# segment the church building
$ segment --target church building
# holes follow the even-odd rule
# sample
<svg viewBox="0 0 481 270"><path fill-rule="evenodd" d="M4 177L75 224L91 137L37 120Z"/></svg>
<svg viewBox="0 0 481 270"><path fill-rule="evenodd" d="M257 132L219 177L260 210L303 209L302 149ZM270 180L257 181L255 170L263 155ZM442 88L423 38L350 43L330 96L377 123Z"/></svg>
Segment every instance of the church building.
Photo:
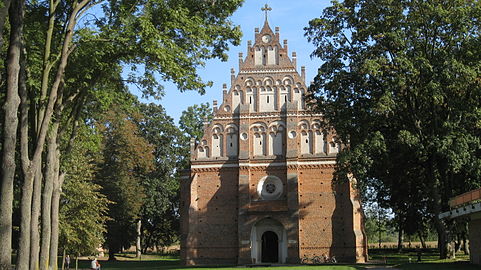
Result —
<svg viewBox="0 0 481 270"><path fill-rule="evenodd" d="M248 41L246 56L239 52L239 70L237 74L232 68L229 90L224 83L221 104L213 103L214 119L204 126L204 136L199 142L191 141L191 165L181 180L181 259L186 265L217 264L300 263L304 257L324 256L334 257L340 262L365 262L367 258L366 238L363 229L363 215L360 202L352 183L342 183L333 179L336 163L336 156L343 146L332 129L324 129L321 123L321 115L311 111L304 98L307 88L305 82L305 68L301 67L298 73L296 53L289 54L287 40L281 40L278 26L273 32L268 23L267 17L261 30L256 27L254 42ZM266 6L263 11L271 10Z"/></svg>

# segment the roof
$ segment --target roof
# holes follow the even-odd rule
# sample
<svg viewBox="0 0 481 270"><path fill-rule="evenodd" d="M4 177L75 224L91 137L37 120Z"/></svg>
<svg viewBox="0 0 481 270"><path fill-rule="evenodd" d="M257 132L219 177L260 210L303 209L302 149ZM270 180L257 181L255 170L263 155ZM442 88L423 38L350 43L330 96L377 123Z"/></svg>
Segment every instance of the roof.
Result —
<svg viewBox="0 0 481 270"><path fill-rule="evenodd" d="M452 209L452 210L439 214L439 218L442 219L448 218L449 219L455 218L463 216L472 215L477 213L481 213L481 202L478 201L481 200L481 188L480 188L462 194L457 196L453 198L449 201L449 205Z"/></svg>
<svg viewBox="0 0 481 270"><path fill-rule="evenodd" d="M480 188L464 193L453 198L449 201L449 205L452 209L453 208L472 202L472 201L481 200L481 188Z"/></svg>

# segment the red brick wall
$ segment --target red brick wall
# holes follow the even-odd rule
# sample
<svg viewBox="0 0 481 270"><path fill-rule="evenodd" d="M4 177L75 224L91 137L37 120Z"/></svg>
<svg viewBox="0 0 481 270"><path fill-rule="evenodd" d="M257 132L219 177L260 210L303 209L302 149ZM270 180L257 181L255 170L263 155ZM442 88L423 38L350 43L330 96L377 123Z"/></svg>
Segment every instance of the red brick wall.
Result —
<svg viewBox="0 0 481 270"><path fill-rule="evenodd" d="M186 253L184 256L187 264L202 264L211 262L220 263L236 263L236 259L238 251L237 234L237 181L238 177L236 172L231 170L216 172L212 171L199 173L196 176L195 187L196 193L192 194L193 208L190 213L189 222Z"/></svg>
<svg viewBox="0 0 481 270"><path fill-rule="evenodd" d="M340 261L364 261L367 254L363 235L356 235L355 231L361 228L361 214L356 212L351 199L355 194L351 194L348 183L333 182L334 165L320 165L309 167L295 168L277 167L273 169L251 168L241 172L236 168L224 169L219 172L213 170L195 173L189 188L187 184L182 185L183 200L188 194L187 190L191 190L191 208L182 210L182 227L186 241L183 245L182 256L187 264L251 263L250 247L240 243L250 239L252 227L256 222L267 217L275 218L285 226L289 241L287 262L296 263L304 256L310 257L323 255L334 256ZM260 179L268 175L276 175L284 184L284 193L278 201L258 201L257 186ZM249 180L246 188L238 185L240 173ZM296 172L298 177L288 179L287 175L295 175ZM185 218L186 212L190 213L189 218Z"/></svg>
<svg viewBox="0 0 481 270"><path fill-rule="evenodd" d="M299 227L300 255L301 258L305 256L309 257L325 255L330 257L334 256L341 261L356 261L356 237L353 232L354 223L357 222L352 214L352 206L350 200L349 188L347 183L340 183L333 180L334 167L329 168L321 168L304 169L299 172L299 185L300 229Z"/></svg>

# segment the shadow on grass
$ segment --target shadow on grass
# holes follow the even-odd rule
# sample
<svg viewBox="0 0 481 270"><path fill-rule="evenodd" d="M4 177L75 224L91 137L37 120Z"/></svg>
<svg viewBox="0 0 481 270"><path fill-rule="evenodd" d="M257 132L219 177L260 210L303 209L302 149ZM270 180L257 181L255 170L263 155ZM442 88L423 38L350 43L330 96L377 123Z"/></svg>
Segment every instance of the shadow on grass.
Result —
<svg viewBox="0 0 481 270"><path fill-rule="evenodd" d="M439 260L439 255L436 250L423 250L421 256L422 262L417 264L417 250L404 250L401 254L394 250L384 250L370 250L370 264L359 264L313 265L296 265L249 268L246 269L269 270L282 270L286 269L303 270L351 270L374 269L383 269L388 268L414 270L426 270L430 269L443 270L453 269L454 270L468 270L481 269L479 266L472 265L466 260L470 259L465 255L457 254L457 258L465 261L443 260ZM213 269L217 270L222 269L236 269L243 268L243 266L231 265L188 266L182 266L178 256L164 256L152 254L144 255L141 261L136 260L132 254L115 254L120 259L116 261L100 261L103 270L119 270L123 269L136 270L159 270L170 269L175 270L204 269ZM83 260L79 262L79 269L88 269L90 262L87 260ZM411 263L408 262L411 258Z"/></svg>
<svg viewBox="0 0 481 270"><path fill-rule="evenodd" d="M220 265L198 266L189 266L189 267L180 265L180 260L156 260L134 261L100 261L103 270L115 270L119 269L140 270L145 270L149 269L156 270L173 269L171 270L192 269L226 269L224 270L242 268L242 266L232 265ZM282 270L286 269L305 270L361 270L366 268L358 265L314 265L310 266L300 265L291 265L289 266L282 266L264 267L248 268L246 269L271 270ZM88 269L89 265L89 261L85 260L83 261L79 261L79 269Z"/></svg>
<svg viewBox="0 0 481 270"><path fill-rule="evenodd" d="M475 265L471 264L468 262L452 262L450 263L426 263L404 264L399 266L399 268L409 270L425 270L429 269L444 270L477 270L481 269L480 265Z"/></svg>
<svg viewBox="0 0 481 270"><path fill-rule="evenodd" d="M406 249L400 252L394 249L374 249L369 251L370 261L381 262L390 265L395 265L413 263L417 263L419 258L418 255L420 255L420 263L454 263L459 261L469 262L469 255L462 254L458 253L456 255L456 259L452 260L439 260L439 254L437 249L425 249L421 250L411 249ZM417 253L420 251L420 254Z"/></svg>
<svg viewBox="0 0 481 270"><path fill-rule="evenodd" d="M481 267L473 265L469 263L469 256L462 253L456 253L456 259L442 260L439 259L439 253L437 249L424 249L420 250L414 249L404 249L401 253L394 249L371 249L369 252L371 261L378 262L400 269L407 269L411 270L424 269L448 270L464 269L468 270L475 269L479 270ZM418 254L421 260L422 261L418 262Z"/></svg>
<svg viewBox="0 0 481 270"><path fill-rule="evenodd" d="M265 267L247 268L247 269L270 270L282 270L286 269L303 270L352 270L373 269L387 267L398 269L415 270L426 270L430 269L443 270L480 270L479 266L472 265L467 262L437 262L435 263L409 263L385 265L366 265L362 264L354 265L297 265L285 266ZM228 265L200 266L187 267L180 265L180 260L152 260L150 261L105 261L101 262L103 270L115 270L119 269L140 270L148 270L146 269L159 270L170 269L174 270L189 269L223 269L227 270L234 269L238 269L243 266ZM84 269L88 269L89 265L89 261L81 261L79 264L79 268Z"/></svg>

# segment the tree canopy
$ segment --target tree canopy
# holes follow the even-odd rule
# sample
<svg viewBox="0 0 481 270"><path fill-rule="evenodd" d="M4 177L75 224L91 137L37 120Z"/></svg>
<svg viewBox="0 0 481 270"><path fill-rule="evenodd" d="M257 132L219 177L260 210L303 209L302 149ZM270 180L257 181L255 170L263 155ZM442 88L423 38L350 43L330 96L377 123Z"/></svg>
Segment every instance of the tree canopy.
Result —
<svg viewBox="0 0 481 270"><path fill-rule="evenodd" d="M173 81L180 91L193 90L203 93L210 82L204 82L197 72L197 68L202 67L207 59L218 58L225 60L228 44L238 44L241 35L239 28L230 21L229 16L242 4L242 0L216 1L172 0L136 1L53 0L48 1L3 0L0 6L0 47L6 74L0 78L1 82L3 107L2 115L2 184L0 200L0 238L8 244L0 246L0 268L11 268L11 253L13 194L15 180L21 183L20 216L20 234L16 269L55 268L58 245L59 206L63 182L70 169L60 166L65 160L65 154L71 151L81 122L87 126L97 123L114 98L124 95L127 84L136 84L145 96L161 97L163 93L161 82L165 80ZM15 174L18 167L22 173ZM91 13L96 4L98 9Z"/></svg>
<svg viewBox="0 0 481 270"><path fill-rule="evenodd" d="M306 31L307 38L317 47L312 55L324 60L313 83L310 87L311 98L317 101L316 107L324 115L326 123L334 128L339 136L348 146L338 157L339 165L338 176L354 174L362 190L380 180L380 193L398 214L414 214L413 209L426 209L428 217L435 223L439 238L442 258L446 256L445 243L449 241L445 224L438 217L439 213L448 209L448 198L481 185L481 150L480 146L481 124L481 94L480 73L481 61L480 30L481 2L465 0L436 0L432 1L414 0L347 0L333 2L332 6L325 9L320 17L310 21Z"/></svg>

